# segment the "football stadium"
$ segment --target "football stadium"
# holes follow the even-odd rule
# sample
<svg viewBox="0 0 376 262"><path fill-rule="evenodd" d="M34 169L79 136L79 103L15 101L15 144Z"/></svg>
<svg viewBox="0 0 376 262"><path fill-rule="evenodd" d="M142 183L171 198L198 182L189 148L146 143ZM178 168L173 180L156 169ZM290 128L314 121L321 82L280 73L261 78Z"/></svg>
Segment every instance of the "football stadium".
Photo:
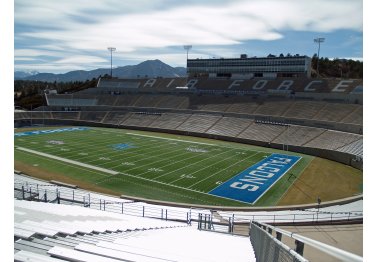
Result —
<svg viewBox="0 0 376 262"><path fill-rule="evenodd" d="M107 261L362 261L361 251L341 246L334 247L321 239L315 240L300 233L290 233L288 226L319 226L355 228L363 224L363 79L311 78L311 58L304 56L267 57L251 58L243 55L238 58L202 59L187 59L187 77L122 79L113 77L100 77L95 87L64 94L48 88L44 93L45 105L31 110L14 111L15 227L15 261ZM182 238L195 239L178 245Z"/></svg>

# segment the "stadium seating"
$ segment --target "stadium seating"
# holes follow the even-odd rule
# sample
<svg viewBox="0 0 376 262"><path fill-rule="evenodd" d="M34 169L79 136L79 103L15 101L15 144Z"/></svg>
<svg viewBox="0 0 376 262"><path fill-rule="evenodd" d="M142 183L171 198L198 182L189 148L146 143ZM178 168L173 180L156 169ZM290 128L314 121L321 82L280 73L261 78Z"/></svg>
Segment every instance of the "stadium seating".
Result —
<svg viewBox="0 0 376 262"><path fill-rule="evenodd" d="M65 111L67 112L61 111L59 112L55 111L50 113L52 114L52 118L57 119L63 119L74 120L78 120L81 112L73 112Z"/></svg>
<svg viewBox="0 0 376 262"><path fill-rule="evenodd" d="M312 119L325 105L326 104L322 102L308 101L295 101L291 106L283 115L284 117L297 118L308 119Z"/></svg>
<svg viewBox="0 0 376 262"><path fill-rule="evenodd" d="M330 103L326 103L325 106L312 118L315 119L325 121L340 122L351 113L358 108L358 105L348 104Z"/></svg>
<svg viewBox="0 0 376 262"><path fill-rule="evenodd" d="M109 111L111 112L107 112L107 113L103 119L102 122L106 124L109 124L120 125L120 123L124 121L129 115L127 112L115 112Z"/></svg>
<svg viewBox="0 0 376 262"><path fill-rule="evenodd" d="M163 113L160 117L155 119L150 125L150 127L174 130L191 116L191 114L187 114L167 113Z"/></svg>
<svg viewBox="0 0 376 262"><path fill-rule="evenodd" d="M249 126L241 133L237 136L237 137L246 139L259 141L270 142L272 141L283 132L288 128L285 126L274 125L266 124L262 124L254 123Z"/></svg>
<svg viewBox="0 0 376 262"><path fill-rule="evenodd" d="M91 122L95 122L99 123L102 122L103 119L107 112L103 111L84 111L80 113L80 120L88 121Z"/></svg>
<svg viewBox="0 0 376 262"><path fill-rule="evenodd" d="M14 200L15 217L14 232L15 236L14 249L14 261L148 261L255 261L252 245L247 237L236 236L211 232L201 231L182 223L112 213L75 206L36 202ZM229 246L233 252L228 252Z"/></svg>
<svg viewBox="0 0 376 262"><path fill-rule="evenodd" d="M193 114L183 123L178 127L176 129L178 130L191 132L204 133L214 124L222 117L218 116L210 115L197 114Z"/></svg>
<svg viewBox="0 0 376 262"><path fill-rule="evenodd" d="M360 135L348 133L339 132L331 130L326 130L326 131L310 141L304 144L304 146L307 146L315 148L321 148L333 150L337 150L337 149L348 145L358 140L362 139L362 136Z"/></svg>
<svg viewBox="0 0 376 262"><path fill-rule="evenodd" d="M249 119L237 118L227 117L223 117L208 130L207 133L210 134L220 135L224 136L235 137L237 136L251 124L253 123L253 121Z"/></svg>
<svg viewBox="0 0 376 262"><path fill-rule="evenodd" d="M124 120L121 124L121 125L130 126L138 126L145 127L149 126L152 122L160 117L160 114L155 114L135 113L130 113L128 118Z"/></svg>
<svg viewBox="0 0 376 262"><path fill-rule="evenodd" d="M307 143L315 138L321 134L326 130L324 129L307 127L290 125L286 128L284 132L282 133L271 142L279 144L284 144L300 146Z"/></svg>

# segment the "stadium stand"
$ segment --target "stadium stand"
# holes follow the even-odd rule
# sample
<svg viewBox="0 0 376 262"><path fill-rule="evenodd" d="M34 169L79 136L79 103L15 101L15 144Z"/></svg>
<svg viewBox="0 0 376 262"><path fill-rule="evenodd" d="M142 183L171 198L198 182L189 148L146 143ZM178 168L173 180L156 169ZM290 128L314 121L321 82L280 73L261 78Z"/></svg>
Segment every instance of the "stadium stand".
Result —
<svg viewBox="0 0 376 262"><path fill-rule="evenodd" d="M337 248L323 244L300 235L276 228L268 224L277 221L297 221L312 220L316 221L329 219L332 221L362 218L362 200L321 208L319 213L316 208L302 210L262 211L215 211L219 216L226 220L232 221L227 228L232 228L232 223L252 222L245 236L217 231L220 227L216 225L208 226L205 213L205 221L202 216L205 210L169 207L169 215L174 210L195 212L194 217L200 218L190 224L177 222L174 215L169 219L162 217L158 219L143 217L145 208L134 208L146 203L133 202L91 192L85 192L107 200L109 205L124 201L127 207L127 213L118 213L114 210L105 211L93 203L87 207L77 206L81 203L72 200L68 205L47 203L36 201L14 200L14 261L167 261L257 261L265 261L265 257L283 258L288 261L308 261L302 256L305 249L300 245L311 246L318 249L314 252L316 258L319 252L324 252L331 255L325 259L337 258L343 261L362 261L361 257ZM35 191L38 187L44 192L44 187L52 187L49 191L57 193L55 186L26 176L15 174L15 189L20 186L21 180L23 186L33 186ZM295 240L295 249L274 241L277 239L268 235L273 231L281 233ZM133 210L142 211L138 216L129 212L129 206L133 206ZM151 208L164 211L165 207L158 205L153 206L146 204ZM264 228L264 233L259 230L253 223L260 225ZM73 190L70 188L58 187L58 191ZM266 248L259 247L264 243L268 243ZM98 199L93 198L95 203Z"/></svg>
<svg viewBox="0 0 376 262"><path fill-rule="evenodd" d="M190 99L184 96L163 95L162 95L157 105L160 108L167 108L174 109L183 108L188 108L189 100Z"/></svg>
<svg viewBox="0 0 376 262"><path fill-rule="evenodd" d="M213 126L206 132L209 134L213 134L232 137L236 137L237 136L250 125L253 121L249 119L227 117L223 117Z"/></svg>
<svg viewBox="0 0 376 262"><path fill-rule="evenodd" d="M362 136L354 134L348 133L344 133L336 131L331 130L327 130L321 134L304 145L307 146L316 148L315 147L327 149L336 150L341 147L343 147L352 143L358 140L362 139ZM337 138L341 137L341 139Z"/></svg>
<svg viewBox="0 0 376 262"><path fill-rule="evenodd" d="M313 119L319 119L317 120L327 121L340 122L347 116L357 109L358 107L357 105L347 104L330 103L326 103L324 107L315 115L314 114Z"/></svg>
<svg viewBox="0 0 376 262"><path fill-rule="evenodd" d="M52 113L51 111L52 117L52 118L57 119L62 119L75 120L79 119L79 116L81 112L71 112L67 111L67 112L62 111L58 112L57 111L53 111Z"/></svg>
<svg viewBox="0 0 376 262"><path fill-rule="evenodd" d="M126 119L129 115L127 112L114 112L111 111L107 112L102 121L102 123L109 124L118 125Z"/></svg>
<svg viewBox="0 0 376 262"><path fill-rule="evenodd" d="M334 150L342 154L333 158L333 160L349 164L349 156L342 155L354 152L360 157L357 152L362 152L359 146L349 146L361 138L363 117L362 92L352 92L362 90L362 80L287 78L268 79L264 78L247 80L192 78L167 78L143 79L101 79L96 87L83 90L73 94L46 94L48 106L43 109L44 113L36 112L15 112L15 122L21 122L17 125L38 124L42 118L47 124L50 119L55 121L64 120L65 125L68 120L77 121L71 124L95 123L126 127L146 128L184 134L191 131L197 135L215 138L221 136L231 140L281 148L285 143L294 146L292 150L312 154L332 156L330 152ZM328 150L314 153L313 149ZM333 137L338 142L333 142Z"/></svg>
<svg viewBox="0 0 376 262"><path fill-rule="evenodd" d="M134 104L137 100L139 97L139 95L118 95L120 96L116 96L116 100L114 104L116 106L134 106Z"/></svg>
<svg viewBox="0 0 376 262"><path fill-rule="evenodd" d="M348 153L359 157L363 157L363 139L359 139L354 142L342 147L336 149L339 151Z"/></svg>
<svg viewBox="0 0 376 262"><path fill-rule="evenodd" d="M307 143L323 133L326 130L324 129L307 127L290 125L286 128L284 132L274 139L271 142L279 144L285 144L301 146Z"/></svg>
<svg viewBox="0 0 376 262"><path fill-rule="evenodd" d="M121 125L130 126L138 126L145 127L149 126L152 122L160 117L160 114L151 114L143 112L138 112L134 113L129 113L129 117L121 123Z"/></svg>
<svg viewBox="0 0 376 262"><path fill-rule="evenodd" d="M163 113L160 117L155 119L153 123L150 124L150 127L165 129L169 129L173 130L175 129L187 120L191 115L192 114L186 114L168 113Z"/></svg>
<svg viewBox="0 0 376 262"><path fill-rule="evenodd" d="M138 217L101 211L75 206L60 204L57 209L57 204L14 200L15 220L14 228L15 240L14 245L15 261L30 261L31 257L39 261L170 261L256 261L248 237L228 235L198 230L183 223ZM232 252L227 252L230 245ZM221 246L221 252L217 248Z"/></svg>
<svg viewBox="0 0 376 262"><path fill-rule="evenodd" d="M107 112L95 111L84 111L80 112L80 118L78 119L86 121L95 122L99 123L102 122L102 121L105 116Z"/></svg>
<svg viewBox="0 0 376 262"><path fill-rule="evenodd" d="M283 132L288 128L284 126L274 125L264 124L254 123L249 126L241 133L236 137L259 141L270 142L272 141Z"/></svg>
<svg viewBox="0 0 376 262"><path fill-rule="evenodd" d="M292 102L288 101L280 101L270 102L266 101L262 103L254 112L255 115L265 115L280 116L291 106Z"/></svg>
<svg viewBox="0 0 376 262"><path fill-rule="evenodd" d="M183 123L178 127L176 129L178 130L192 132L200 133L204 133L212 126L222 117L218 116L210 115L197 114L193 114Z"/></svg>
<svg viewBox="0 0 376 262"><path fill-rule="evenodd" d="M357 107L353 112L349 113L346 117L341 120L341 122L346 123L350 123L360 125L362 125L363 121L363 107Z"/></svg>
<svg viewBox="0 0 376 262"><path fill-rule="evenodd" d="M325 104L325 103L321 102L309 101L295 101L291 106L283 115L285 117L297 118L310 119L318 113Z"/></svg>

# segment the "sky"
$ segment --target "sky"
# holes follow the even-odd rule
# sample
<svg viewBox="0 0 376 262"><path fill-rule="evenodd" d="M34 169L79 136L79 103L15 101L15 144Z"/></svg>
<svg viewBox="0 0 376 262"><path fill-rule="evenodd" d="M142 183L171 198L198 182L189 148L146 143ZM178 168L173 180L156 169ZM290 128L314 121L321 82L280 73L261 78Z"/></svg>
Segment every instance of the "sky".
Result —
<svg viewBox="0 0 376 262"><path fill-rule="evenodd" d="M242 54L261 57L270 54L297 54L311 56L318 52L318 45L313 38L322 37L326 39L320 46L320 57L337 58L347 58L363 60L363 0L187 0L183 1L177 0L93 0L89 1L79 0L50 1L42 0L14 0L14 71L30 71L62 73L74 70L87 70L110 67L110 52L107 47L115 47L112 61L114 67L137 64L143 61L158 59L172 66L185 66L187 53L183 45L191 45L188 55L190 59L220 57L229 58L238 57Z"/></svg>

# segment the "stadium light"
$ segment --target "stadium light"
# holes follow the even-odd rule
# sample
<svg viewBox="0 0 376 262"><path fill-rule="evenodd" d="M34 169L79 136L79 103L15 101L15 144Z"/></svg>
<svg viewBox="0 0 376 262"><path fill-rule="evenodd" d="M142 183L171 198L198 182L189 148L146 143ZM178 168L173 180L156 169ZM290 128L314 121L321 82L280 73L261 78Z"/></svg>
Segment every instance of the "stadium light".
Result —
<svg viewBox="0 0 376 262"><path fill-rule="evenodd" d="M110 73L112 79L112 52L116 51L116 48L114 47L108 47L109 52L110 50L111 56L111 75Z"/></svg>
<svg viewBox="0 0 376 262"><path fill-rule="evenodd" d="M192 45L185 45L183 46L184 48L187 52L187 61L188 59L188 54L190 49L192 49Z"/></svg>
<svg viewBox="0 0 376 262"><path fill-rule="evenodd" d="M315 38L314 41L316 43L318 43L318 51L317 66L316 70L317 72L317 76L319 76L319 58L320 48L320 44L324 42L325 40L325 38L323 38L317 37L319 38Z"/></svg>

